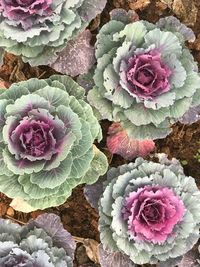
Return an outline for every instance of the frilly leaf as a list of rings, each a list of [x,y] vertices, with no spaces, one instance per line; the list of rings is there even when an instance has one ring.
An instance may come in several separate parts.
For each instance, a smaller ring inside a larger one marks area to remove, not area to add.
[[[95,62],[94,49],[90,44],[91,38],[92,36],[89,30],[86,30],[82,33],[74,40],[69,41],[66,46],[65,49],[60,52],[57,59],[51,66],[53,68],[57,71],[71,76],[73,77],[82,74],[87,73],[89,69],[93,66],[94,62]]]
[[[197,251],[192,250],[190,251],[184,255],[181,261],[177,266],[178,267],[199,267],[199,265],[197,261],[198,257],[199,259],[199,253],[198,255]]]
[[[200,105],[197,105],[199,106],[192,107],[187,111],[179,121],[184,124],[191,124],[198,121],[200,118]]]
[[[140,20],[139,19],[139,17],[137,13],[133,10],[129,10],[128,12],[125,10],[121,8],[115,8],[117,9],[113,9],[110,13],[110,17],[112,21],[113,20],[120,21],[126,24]]]
[[[96,17],[102,11],[105,6],[107,1],[105,0],[100,0],[102,1],[96,0],[86,0],[88,1],[84,1],[82,5],[79,9],[79,14],[82,18],[82,19],[86,21],[90,21]]]
[[[103,175],[106,173],[108,166],[108,164],[106,156],[105,156],[94,144],[93,149],[94,156],[91,163],[90,168],[84,176],[81,181],[81,183],[84,183],[91,184],[95,182],[95,176],[97,181],[98,177]]]
[[[130,267],[136,267],[136,265],[130,260],[128,256],[125,255],[118,251],[119,252],[111,252],[104,250],[102,244],[100,244],[99,247],[99,251],[100,263],[102,267],[125,267],[123,266]]]
[[[139,156],[145,157],[147,155],[154,150],[155,146],[155,143],[151,140],[137,140],[129,137],[126,132],[121,126],[119,123],[113,123],[110,127],[108,132],[109,136],[107,138],[107,146],[111,153],[114,154],[118,154],[128,160],[131,160]]]
[[[185,40],[190,42],[194,42],[195,40],[195,35],[193,31],[189,28],[180,22],[177,18],[173,16],[168,16],[170,17],[162,18],[157,22],[157,26],[161,28],[161,29],[165,29],[169,31],[181,33],[184,37]]]
[[[52,237],[53,241],[56,246],[64,248],[68,255],[72,258],[74,257],[74,253],[76,245],[70,233],[69,233],[64,229],[59,216],[58,216],[54,214],[46,214],[48,213],[38,216],[35,220],[31,220],[28,225],[35,226],[44,229],[47,233],[49,235]]]

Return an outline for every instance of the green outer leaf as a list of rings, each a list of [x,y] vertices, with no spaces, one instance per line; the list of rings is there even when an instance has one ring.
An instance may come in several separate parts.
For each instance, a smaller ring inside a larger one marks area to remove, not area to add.
[[[38,95],[32,94],[27,94],[29,95],[24,95],[17,99],[13,104],[7,105],[6,110],[6,116],[14,116],[17,114],[23,116],[27,116],[27,111],[31,111],[29,110],[34,109],[40,108],[47,109],[51,108],[49,105],[48,101],[43,97]]]
[[[27,198],[28,196],[24,191],[22,186],[21,185],[18,181],[18,177],[17,175],[9,176],[4,175],[0,175],[0,191],[7,195],[8,197],[12,198],[19,197],[23,198]]]
[[[174,91],[176,95],[176,100],[181,99],[185,97],[192,97],[195,93],[198,88],[200,88],[200,78],[199,74],[195,72],[190,72],[192,73],[188,73],[184,84],[181,88],[176,88],[172,91]]]
[[[41,188],[36,184],[31,183],[30,180],[30,176],[28,175],[22,175],[24,176],[19,176],[18,181],[21,185],[24,191],[27,195],[26,199],[39,199],[43,198],[47,196],[50,196],[57,193],[59,191],[59,187],[53,188],[54,189],[46,188]]]
[[[102,119],[108,119],[108,120],[112,121],[112,105],[111,101],[108,100],[102,97],[99,93],[97,88],[96,87],[94,88],[88,92],[87,98],[88,102],[98,110],[101,115]]]
[[[83,99],[85,94],[85,90],[80,86],[71,78],[69,76],[63,75],[54,75],[50,77],[50,80],[55,81],[53,80],[58,81],[64,85],[65,87],[65,89],[68,94],[73,96],[77,98],[78,99]]]
[[[78,158],[75,158],[72,165],[71,172],[69,175],[69,177],[74,179],[79,178],[80,178],[85,175],[85,174],[88,170],[90,167],[90,165],[94,156],[94,153],[92,148],[90,148],[85,154]]]
[[[123,121],[121,122],[123,127],[127,132],[130,138],[139,139],[139,140],[150,139],[155,140],[153,139],[158,139],[166,137],[172,131],[169,127],[169,122],[168,124],[165,120],[164,125],[158,125],[156,126],[152,124],[147,125],[149,126],[144,125],[140,126],[136,126],[132,123],[129,121]]]
[[[58,167],[63,160],[69,155],[74,143],[76,139],[73,133],[71,132],[69,132],[64,138],[61,145],[60,145],[58,153],[54,156],[53,155],[52,160],[46,162],[44,169],[46,171],[50,171]]]
[[[5,147],[3,143],[0,143],[0,168],[1,172],[0,175],[11,176],[12,176],[15,174],[9,170],[7,166],[5,160],[4,162],[3,154],[3,150]]]
[[[151,108],[155,110],[159,110],[160,108],[167,107],[171,106],[175,102],[176,96],[175,92],[172,92],[172,90],[169,92],[167,92],[162,94],[154,99],[152,100],[154,101],[149,100],[145,100],[144,102],[144,106],[148,108]]]
[[[36,162],[38,161],[33,162],[33,161],[28,164],[29,165],[23,166],[20,160],[16,160],[14,156],[6,149],[4,149],[3,152],[3,158],[6,163],[9,170],[16,174],[21,175],[26,174],[30,174],[34,172],[40,172],[43,168],[45,164],[45,162],[43,161]]]
[[[122,38],[125,37],[125,41],[128,42],[133,42],[131,43],[137,47],[140,46],[144,39],[143,39],[147,32],[145,25],[142,22],[138,21],[137,22],[131,23],[125,26],[125,27],[120,33],[116,33],[113,37],[114,40],[117,41]]]
[[[12,103],[12,100],[0,99],[0,139],[2,142],[3,136],[2,131],[3,127],[5,124],[5,120],[6,108],[8,104]]]
[[[170,54],[166,56],[163,61],[170,69],[171,70],[171,74],[169,78],[169,80],[171,87],[174,86],[177,88],[178,88],[184,85],[184,83],[187,77],[187,74],[185,69],[181,63],[181,61],[177,58],[175,54]]]
[[[191,98],[182,98],[184,99],[179,99],[181,100],[176,101],[174,105],[170,107],[170,117],[177,119],[177,118],[181,118],[184,114],[189,108],[191,104],[192,100]]]
[[[80,121],[81,121],[82,126],[81,131],[82,135],[81,139],[80,139],[78,144],[74,146],[73,147],[71,151],[73,158],[78,158],[85,154],[85,151],[87,151],[89,146],[90,147],[91,147],[93,143],[94,140],[92,136],[90,131],[90,127],[89,123],[81,119]]]
[[[10,86],[9,90],[4,90],[4,93],[0,94],[0,99],[6,99],[10,100],[10,99],[14,101],[18,99],[22,96],[24,95],[28,95],[29,93],[28,89],[27,88],[20,85],[20,84],[15,83]]]
[[[54,87],[47,86],[41,89],[36,91],[35,93],[40,96],[47,100],[48,101],[49,109],[52,106],[59,107],[61,105],[68,106],[69,104],[69,97],[68,93],[58,88]]]
[[[81,180],[81,184],[82,183],[92,184],[98,180],[99,176],[101,176],[105,174],[107,170],[108,166],[108,162],[106,156],[98,149],[94,145],[94,153],[95,153],[91,163],[90,168]]]
[[[97,41],[95,45],[96,46],[95,53],[97,59],[101,57],[105,54],[109,52],[114,46],[119,46],[120,42],[117,42],[113,41],[113,33],[121,31],[124,27],[125,25],[121,22],[112,20],[103,26],[100,30],[98,35],[97,36]]]
[[[20,87],[22,86],[23,87],[27,89],[30,93],[34,93],[34,92],[47,86],[49,84],[45,81],[47,80],[40,80],[36,78],[32,78],[26,81],[22,81],[18,83],[14,84],[17,85]]]
[[[73,160],[71,154],[68,154],[67,158],[63,160],[57,168],[52,169],[49,171],[41,171],[38,173],[32,173],[30,179],[31,183],[36,184],[41,188],[43,189],[48,188],[53,189],[56,187],[61,185],[67,178],[71,170]]]
[[[155,30],[150,31],[146,34],[144,38],[145,40],[145,47],[147,48],[152,45],[154,44],[156,49],[160,50],[161,51],[163,56],[170,54],[180,55],[182,52],[182,48],[180,44],[179,40],[173,33],[169,32],[164,32],[158,29],[153,29]]]
[[[158,125],[162,122],[168,117],[170,113],[168,108],[162,108],[158,110],[154,110],[149,108],[145,108],[143,104],[135,104],[137,105],[133,105],[130,109],[124,111],[124,113],[127,117],[133,124],[137,126],[144,125],[148,125],[149,123],[153,123],[154,125]]]
[[[85,114],[87,122],[88,122],[90,127],[90,131],[92,135],[92,138],[95,139],[98,137],[99,138],[98,141],[102,139],[99,137],[103,136],[101,134],[101,128],[99,123],[97,119],[94,115],[92,108],[89,104],[82,100],[81,99],[80,103],[84,109]]]
[[[62,105],[61,105],[56,109],[56,113],[59,119],[63,122],[67,132],[71,130],[76,137],[75,143],[78,143],[82,136],[81,130],[82,124],[81,124],[79,116],[69,107],[66,107]]]

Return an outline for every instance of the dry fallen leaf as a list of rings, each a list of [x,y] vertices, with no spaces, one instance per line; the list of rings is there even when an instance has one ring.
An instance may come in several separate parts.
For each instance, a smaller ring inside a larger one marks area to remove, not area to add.
[[[88,239],[78,237],[74,237],[74,240],[78,243],[82,243],[84,246],[86,250],[87,255],[91,261],[96,262],[94,263],[99,263],[99,253],[98,249],[99,243],[96,241],[92,239],[86,238]]]
[[[11,207],[10,206],[7,210],[6,214],[11,217],[14,217],[15,212],[13,208]]]
[[[8,208],[6,204],[2,202],[0,202],[0,217],[4,216],[6,214],[7,208]]]
[[[128,3],[129,1],[129,5],[130,9],[135,10],[139,10],[137,9],[141,10],[146,8],[151,2],[150,0],[129,0]]]
[[[16,210],[19,211],[26,213],[28,213],[36,210],[36,209],[32,207],[23,200],[24,199],[18,198],[14,198],[10,204],[11,207]]]

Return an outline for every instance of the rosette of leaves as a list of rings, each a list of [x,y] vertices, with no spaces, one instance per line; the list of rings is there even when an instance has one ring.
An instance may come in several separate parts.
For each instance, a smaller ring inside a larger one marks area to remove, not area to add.
[[[190,52],[185,45],[185,41],[194,41],[195,37],[191,29],[182,24],[174,17],[168,17],[160,20],[157,24],[152,24],[146,21],[138,21],[127,24],[124,21],[112,20],[103,26],[97,36],[96,51],[97,64],[94,76],[95,88],[88,93],[88,99],[90,103],[99,113],[102,119],[107,119],[111,121],[120,122],[122,126],[131,138],[140,139],[154,139],[166,137],[171,132],[170,125],[178,120],[192,107],[198,106],[200,97],[200,80],[197,65]]]
[[[56,60],[56,53],[61,51],[66,47],[67,41],[75,37],[87,27],[89,23],[96,15],[102,11],[106,4],[106,0],[38,0],[39,1],[31,0],[24,1],[18,0],[2,0],[0,4],[0,47],[6,51],[17,55],[21,55],[24,62],[28,62],[32,65],[42,65],[51,63]]]
[[[98,177],[106,172],[107,166],[107,160],[104,154],[99,151],[93,144],[94,140],[101,137],[101,128],[96,118],[93,114],[92,109],[84,100],[84,89],[70,78],[66,76],[55,75],[46,80],[32,79],[14,84],[7,90],[2,89],[0,96],[0,136],[1,140],[0,147],[1,160],[0,187],[0,191],[4,193],[11,198],[19,198],[25,200],[32,208],[41,209],[62,204],[70,195],[74,187],[82,183],[92,183],[96,181]]]
[[[176,160],[169,161],[162,155],[159,163],[149,162],[141,158],[136,159],[135,163],[124,165],[117,168],[112,168],[108,173],[103,194],[99,202],[99,207],[100,219],[99,223],[100,237],[104,249],[114,252],[120,251],[128,256],[136,264],[143,264],[147,263],[154,264],[159,263],[159,266],[175,266],[186,252],[189,251],[198,240],[199,236],[200,216],[200,193],[193,178],[184,175],[183,170],[179,162]]]
[[[28,225],[22,227],[19,225],[13,223],[9,220],[0,219],[0,267],[20,267],[22,266],[27,267],[73,267],[73,262],[75,247],[76,247],[71,235],[63,227],[59,217],[53,214],[42,214],[35,220],[29,221]]]

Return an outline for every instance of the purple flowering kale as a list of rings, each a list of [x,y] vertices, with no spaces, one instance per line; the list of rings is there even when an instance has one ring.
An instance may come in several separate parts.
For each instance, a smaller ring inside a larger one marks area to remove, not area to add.
[[[14,84],[7,90],[2,90],[0,96],[0,137],[1,141],[0,148],[0,153],[1,157],[0,162],[1,169],[0,180],[0,191],[4,193],[11,198],[20,198],[30,205],[32,209],[44,209],[48,207],[60,205],[70,196],[73,188],[79,184],[83,183],[87,183],[91,184],[97,180],[99,176],[105,173],[107,168],[107,160],[105,155],[96,148],[93,144],[96,138],[101,138],[101,128],[91,108],[84,100],[84,89],[67,76],[61,76],[57,75],[45,80],[32,79]]]
[[[55,61],[57,57],[57,53],[63,50],[66,46],[68,41],[75,37],[86,28],[89,23],[96,15],[102,11],[106,4],[106,0],[97,1],[99,0],[0,0],[0,47],[11,53],[17,55],[21,55],[24,61],[28,62],[32,65],[40,65],[49,64]]]
[[[159,163],[150,162],[138,157],[134,163],[126,164],[110,170],[107,174],[107,180],[104,184],[104,190],[99,202],[99,211],[100,215],[99,228],[101,241],[103,245],[103,249],[114,253],[120,252],[128,256],[133,263],[138,264],[155,264],[159,263],[158,266],[174,266],[180,261],[182,256],[190,250],[199,239],[200,213],[200,193],[192,177],[185,176],[183,169],[178,161],[174,159],[168,161],[165,155],[159,155]],[[87,186],[87,193],[90,201],[92,196],[88,194],[89,186]],[[94,193],[94,185],[92,189]]]
[[[75,247],[76,247],[71,235],[64,229],[58,216],[54,214],[44,214],[39,216],[36,220],[31,220],[27,225],[22,227],[7,220],[0,219],[0,266],[3,267],[68,267],[73,267],[73,262]]]
[[[176,18],[172,17],[161,19],[156,25],[145,21],[138,21],[127,24],[121,19],[116,21],[114,16],[112,20],[104,25],[97,36],[96,51],[97,65],[94,76],[95,88],[88,93],[88,100],[99,113],[102,119],[107,119],[111,121],[120,122],[123,129],[126,131],[130,138],[139,139],[156,139],[165,137],[171,132],[170,128],[171,124],[181,119],[186,112],[192,107],[198,106],[200,97],[200,79],[197,66],[190,52],[185,45],[185,41],[194,41],[195,37],[191,29],[180,23]]]

